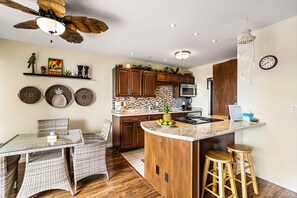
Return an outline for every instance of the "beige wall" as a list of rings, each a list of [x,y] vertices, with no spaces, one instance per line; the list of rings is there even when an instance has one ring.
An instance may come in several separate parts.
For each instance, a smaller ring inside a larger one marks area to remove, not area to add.
[[[254,147],[253,156],[254,163],[257,176],[284,187],[297,192],[297,112],[293,113],[291,110],[292,105],[297,105],[297,28],[297,17],[295,17],[252,33],[256,36],[256,67],[253,75],[253,87],[249,86],[238,77],[238,103],[246,109],[252,110],[259,119],[267,123],[265,127],[247,130],[236,134],[236,142],[250,145]],[[198,96],[193,101],[193,106],[199,106],[203,107],[203,114],[207,116],[208,102],[208,98],[206,86],[206,79],[212,75],[212,64],[197,67],[189,69],[194,73],[198,89]],[[275,55],[278,59],[278,64],[274,69],[267,71],[260,69],[258,65],[259,60],[264,56],[270,54]],[[241,72],[240,64],[237,72]]]
[[[260,128],[247,131],[243,134],[243,142],[254,147],[253,157],[255,165],[256,172],[258,176],[297,192],[297,112],[293,113],[291,110],[292,105],[297,105],[297,17],[295,17],[252,33],[256,36],[256,67],[253,78],[253,86],[248,85],[239,79],[238,82],[238,103],[244,107],[252,110],[259,119],[266,122],[267,126]],[[261,58],[270,54],[275,55],[278,59],[278,63],[276,67],[269,71],[265,71],[259,68],[258,63]],[[241,65],[239,63],[239,73],[241,69]]]
[[[25,133],[36,132],[36,120],[41,119],[66,117],[70,118],[70,128],[80,128],[85,132],[95,132],[100,130],[102,121],[106,118],[111,120],[112,96],[112,69],[115,64],[142,64],[138,61],[98,55],[68,50],[13,41],[0,39],[0,108],[0,142],[4,142],[18,133]],[[20,89],[29,85],[38,87],[44,92],[50,86],[56,84],[62,84],[70,86],[74,92],[83,87],[92,89],[96,94],[96,102],[90,106],[86,107],[80,106],[74,102],[69,107],[62,109],[54,108],[47,104],[44,99],[40,102],[36,104],[30,105],[21,102],[17,95]],[[64,68],[76,72],[78,64],[90,65],[91,69],[92,81],[85,80],[58,78],[48,78],[24,76],[22,72],[31,72],[31,69],[27,69],[27,61],[33,51],[37,53],[37,64],[38,72],[40,72],[40,66],[47,65],[47,61],[49,57],[63,59],[64,63]],[[162,65],[150,64],[155,67],[162,67]]]

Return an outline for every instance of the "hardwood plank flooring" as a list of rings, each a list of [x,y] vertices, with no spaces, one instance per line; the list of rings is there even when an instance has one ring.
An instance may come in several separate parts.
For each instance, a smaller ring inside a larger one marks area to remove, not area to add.
[[[162,196],[143,178],[133,171],[126,160],[115,150],[108,148],[107,151],[107,166],[111,180],[107,180],[103,175],[92,176],[83,180],[78,183],[78,189],[76,192],[76,198],[116,198],[120,197],[135,198],[161,198]],[[293,192],[271,183],[257,177],[260,194],[259,196],[254,195],[251,186],[248,186],[249,198],[257,197],[258,198],[297,198],[297,193]],[[71,198],[71,193],[63,190],[51,190],[49,191],[42,192],[34,196],[34,198],[38,197],[53,198]],[[24,169],[24,163],[19,164],[19,176],[18,189],[19,189],[23,179]],[[12,190],[9,198],[13,198],[17,195],[16,191]],[[241,190],[239,184],[237,184],[238,193],[240,198]],[[213,197],[206,193],[207,197]]]

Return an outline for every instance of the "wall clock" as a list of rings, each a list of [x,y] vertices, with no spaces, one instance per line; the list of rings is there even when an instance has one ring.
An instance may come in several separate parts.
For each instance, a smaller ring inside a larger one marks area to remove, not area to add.
[[[261,69],[266,70],[272,69],[272,68],[276,66],[278,61],[276,57],[272,55],[268,55],[264,57],[260,60],[259,65]]]

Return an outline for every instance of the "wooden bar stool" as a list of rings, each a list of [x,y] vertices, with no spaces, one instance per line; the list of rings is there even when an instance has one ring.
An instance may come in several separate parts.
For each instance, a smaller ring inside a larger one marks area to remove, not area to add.
[[[251,184],[253,184],[253,189],[255,194],[258,195],[259,193],[258,187],[254,171],[254,167],[253,167],[251,155],[252,149],[251,147],[245,145],[235,144],[227,144],[228,152],[229,152],[232,157],[233,155],[233,161],[232,161],[235,178],[235,180],[241,183],[242,189],[242,196],[243,198],[247,198],[247,186]],[[236,176],[239,172],[241,175],[241,180],[237,179]],[[244,171],[248,168],[250,169],[250,174],[248,174]],[[250,177],[252,181],[247,182],[246,176]],[[240,170],[238,173],[237,166],[240,166]],[[248,166],[245,166],[247,162]],[[239,154],[239,159],[238,157]]]
[[[208,191],[215,196],[221,198],[225,198],[225,187],[233,193],[228,197],[238,197],[237,194],[235,183],[235,179],[232,170],[232,157],[227,153],[219,151],[208,151],[205,156],[206,156],[205,164],[204,168],[203,177],[203,184],[202,182],[203,187],[201,197],[203,198],[206,189]],[[206,185],[207,181],[208,174],[212,175],[213,176],[213,180],[211,184]],[[209,171],[210,163],[211,161],[213,164],[213,169]],[[228,180],[230,180],[230,187],[224,184]],[[219,185],[219,194],[217,194],[217,182]],[[209,189],[210,186],[212,186],[212,189]],[[224,166],[225,164],[225,168],[224,170]]]

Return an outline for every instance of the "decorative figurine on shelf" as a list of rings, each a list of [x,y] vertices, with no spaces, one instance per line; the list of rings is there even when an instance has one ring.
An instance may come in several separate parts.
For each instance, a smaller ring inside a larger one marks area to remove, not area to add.
[[[87,66],[84,66],[84,78],[88,78],[89,77],[88,72],[89,74],[89,66],[85,65]]]
[[[46,74],[46,67],[45,66],[41,66],[41,72],[42,74]]]
[[[83,78],[82,72],[83,68],[83,65],[77,65],[78,69],[78,73],[77,77],[79,78]]]
[[[36,53],[32,53],[32,54],[27,63],[28,63],[28,68],[32,67],[32,73],[35,73],[35,67],[34,69],[36,59],[35,54]]]

